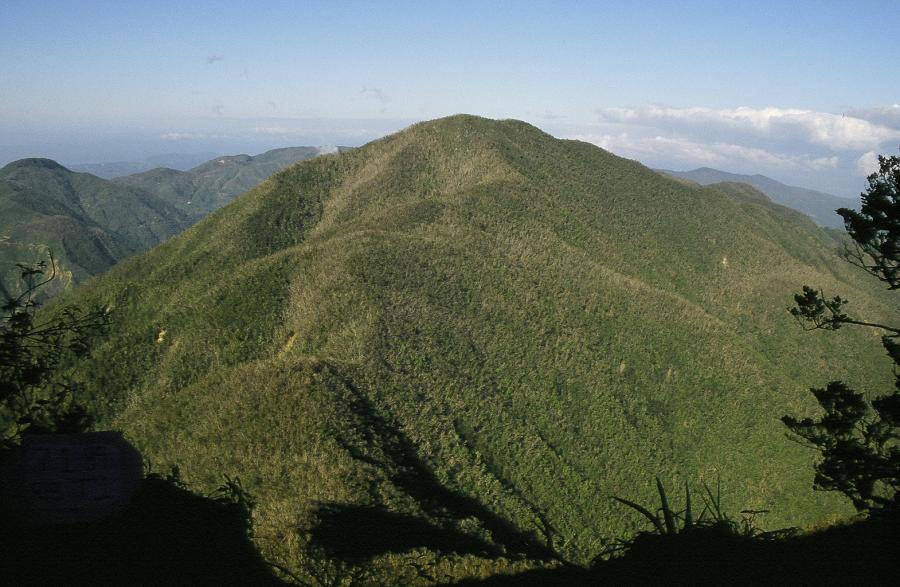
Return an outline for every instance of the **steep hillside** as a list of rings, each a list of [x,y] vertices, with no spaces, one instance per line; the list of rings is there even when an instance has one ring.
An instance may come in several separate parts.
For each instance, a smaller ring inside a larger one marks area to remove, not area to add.
[[[53,283],[56,290],[105,271],[119,260],[137,251],[146,249],[181,231],[189,225],[187,216],[162,200],[141,190],[117,185],[85,173],[74,173],[49,159],[22,159],[0,169],[0,282],[3,288],[14,288],[16,283],[16,263],[48,260],[48,250],[52,250],[60,278]]]
[[[700,168],[684,172],[664,170],[657,170],[661,173],[694,181],[702,185],[707,185],[725,182],[736,182],[751,185],[764,193],[775,202],[802,212],[815,220],[820,226],[843,229],[843,219],[834,212],[837,208],[858,208],[859,204],[858,199],[842,198],[829,194],[795,186],[787,185],[762,175],[744,175],[730,173],[710,168]]]
[[[776,205],[766,194],[749,184],[737,182],[720,182],[716,183],[708,184],[711,188],[716,189],[732,196],[737,199],[763,205]]]
[[[876,336],[858,331],[835,336],[801,331],[786,311],[793,292],[806,282],[850,298],[859,314],[876,318],[890,312],[875,283],[834,257],[832,239],[809,222],[770,204],[681,183],[583,142],[557,140],[522,122],[456,116],[414,126],[353,151],[316,158],[288,168],[159,247],[132,258],[65,298],[65,302],[112,304],[115,323],[111,335],[79,368],[100,426],[121,428],[158,471],[176,463],[191,486],[206,490],[219,486],[222,474],[237,475],[258,500],[256,537],[265,555],[312,584],[350,575],[368,583],[430,583],[532,566],[557,555],[576,562],[589,561],[607,541],[641,524],[610,495],[650,502],[654,474],[671,484],[721,478],[727,509],[771,509],[761,522],[770,527],[819,523],[851,512],[839,497],[811,492],[813,452],[787,439],[779,416],[812,410],[808,387],[833,378],[885,386],[892,378]]]
[[[196,220],[223,206],[240,194],[259,184],[275,172],[292,164],[318,155],[322,151],[315,147],[296,147],[271,150],[256,156],[242,155],[218,157],[186,171],[178,171],[166,168],[159,168],[132,175],[116,178],[115,183],[147,190],[182,210]]]

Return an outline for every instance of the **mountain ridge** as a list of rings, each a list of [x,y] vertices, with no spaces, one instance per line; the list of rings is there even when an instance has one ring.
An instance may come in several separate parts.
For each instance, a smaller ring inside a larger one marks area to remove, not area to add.
[[[137,251],[146,249],[180,232],[207,214],[287,165],[319,154],[321,149],[313,147],[293,147],[271,150],[255,156],[245,155],[225,156],[204,162],[186,171],[158,167],[136,175],[106,180],[85,172],[74,171],[48,158],[28,158],[10,162],[0,170],[0,210],[5,211],[0,226],[0,285],[6,293],[19,286],[17,263],[47,262],[52,251],[58,278],[42,295],[45,299],[92,276],[103,273],[116,263]]]
[[[369,569],[378,580],[404,582],[411,559],[473,577],[507,570],[517,557],[448,552],[428,545],[372,554],[365,561],[321,558],[323,524],[335,507],[355,512],[360,528],[344,527],[347,540],[384,510],[503,545],[492,515],[571,561],[588,561],[611,539],[638,526],[608,496],[651,499],[653,475],[690,482],[721,476],[734,509],[771,509],[771,526],[821,523],[851,511],[837,497],[811,494],[813,453],[786,440],[778,415],[812,410],[807,389],[822,360],[835,367],[835,377],[881,385],[890,378],[879,348],[858,332],[827,339],[802,332],[783,309],[801,282],[846,292],[863,315],[881,316],[890,308],[871,283],[832,257],[833,238],[783,207],[737,198],[716,189],[687,186],[584,142],[558,140],[522,122],[456,116],[416,125],[352,151],[314,158],[289,167],[165,243],[120,264],[107,274],[66,295],[62,302],[112,304],[117,320],[108,339],[80,367],[87,400],[102,424],[121,429],[154,464],[179,466],[190,485],[208,491],[223,474],[239,474],[259,501],[257,539],[266,556],[305,578],[333,563]],[[483,509],[458,509],[415,490],[424,483],[439,483],[446,498],[473,500]]]
[[[114,184],[86,173],[76,173],[50,159],[31,158],[13,162],[0,169],[0,278],[4,283],[4,291],[16,288],[18,269],[16,263],[48,262],[51,251],[59,278],[44,295],[57,293],[61,289],[103,272],[119,260],[139,250],[143,250],[188,227],[187,216],[150,193]]]
[[[799,211],[811,217],[821,226],[844,229],[843,219],[834,212],[837,208],[859,208],[859,198],[844,198],[805,188],[784,184],[761,174],[745,175],[731,173],[707,167],[703,167],[687,171],[676,171],[657,169],[660,173],[694,181],[702,185],[707,185],[723,182],[734,182],[748,184],[760,190],[775,202]]]
[[[143,189],[163,199],[191,216],[195,221],[226,204],[232,199],[264,180],[276,171],[296,162],[319,155],[323,150],[317,147],[289,147],[270,150],[254,156],[243,154],[217,157],[184,171],[176,170],[162,167],[113,179],[115,183]]]
[[[187,170],[215,157],[217,153],[211,152],[203,153],[181,154],[170,154],[147,157],[140,161],[116,161],[100,163],[81,163],[69,164],[68,167],[74,171],[90,173],[98,177],[109,180],[126,175],[139,173],[160,167],[165,167],[183,170]]]

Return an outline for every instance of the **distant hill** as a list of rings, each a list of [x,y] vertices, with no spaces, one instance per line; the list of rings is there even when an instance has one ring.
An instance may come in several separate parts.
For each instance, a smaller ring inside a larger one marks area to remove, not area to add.
[[[75,173],[49,159],[24,159],[10,163],[0,170],[0,282],[5,290],[16,287],[17,262],[29,263],[48,259],[48,251],[52,250],[57,266],[58,278],[45,293],[53,293],[67,286],[103,272],[120,260],[138,251],[149,248],[176,234],[191,224],[188,215],[161,199],[145,191],[113,183],[86,173]]]
[[[239,195],[268,178],[271,174],[292,164],[318,155],[323,151],[316,147],[295,147],[270,150],[257,156],[241,155],[217,157],[187,171],[179,171],[167,168],[159,168],[114,179],[116,183],[146,190],[177,207],[196,220],[223,206]]]
[[[800,187],[787,185],[762,175],[744,175],[730,173],[710,168],[699,168],[689,171],[656,170],[665,174],[693,181],[702,185],[706,185],[723,182],[738,182],[748,184],[760,190],[775,202],[799,211],[809,216],[821,226],[843,229],[844,225],[842,218],[835,213],[836,208],[859,208],[859,199],[844,198]]]
[[[113,304],[112,332],[77,369],[84,382],[83,397],[102,426],[121,430],[159,471],[177,465],[189,486],[206,494],[222,484],[222,475],[238,476],[257,501],[255,537],[266,559],[279,563],[305,583],[413,584],[443,582],[542,565],[554,554],[582,564],[643,523],[611,495],[655,504],[654,474],[673,487],[721,479],[727,511],[768,510],[757,522],[769,528],[823,523],[853,512],[838,494],[812,492],[814,451],[788,439],[780,415],[815,413],[808,387],[839,378],[867,390],[892,384],[890,364],[871,332],[811,333],[800,329],[785,309],[803,283],[851,298],[856,314],[883,321],[894,309],[876,281],[834,256],[835,239],[806,218],[744,187],[687,185],[583,142],[558,140],[525,123],[456,116],[420,124],[354,150],[304,161],[287,168],[163,244],[127,260],[64,297],[66,302]]]
[[[140,161],[125,161],[85,164],[75,164],[67,166],[74,171],[90,173],[101,178],[108,179],[138,173],[159,167],[165,167],[180,170],[187,170],[215,157],[216,153],[200,153],[198,154],[171,154],[148,157]]]
[[[43,293],[49,296],[88,277],[100,274],[125,257],[151,247],[183,230],[201,218],[290,164],[318,155],[323,150],[314,146],[272,150],[257,156],[240,155],[218,157],[185,171],[161,167],[108,181],[87,173],[76,173],[49,159],[25,159],[10,163],[0,173],[0,288],[16,287],[16,263],[46,260],[51,249],[57,263],[58,279]],[[185,161],[187,156],[171,156]]]

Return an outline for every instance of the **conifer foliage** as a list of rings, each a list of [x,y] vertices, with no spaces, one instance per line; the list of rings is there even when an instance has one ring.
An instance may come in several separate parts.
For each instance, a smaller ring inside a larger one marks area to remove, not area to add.
[[[876,512],[900,507],[900,363],[900,327],[857,319],[844,311],[848,301],[837,296],[827,300],[821,291],[805,285],[802,293],[795,295],[796,306],[790,312],[811,329],[837,330],[845,325],[867,326],[881,330],[883,346],[894,363],[895,383],[894,389],[871,400],[841,381],[833,381],[824,388],[811,390],[825,413],[820,419],[783,417],[783,421],[792,431],[821,452],[823,458],[816,468],[815,488],[843,492],[859,511]],[[869,187],[862,195],[862,210],[838,209],[853,243],[846,251],[846,259],[886,283],[890,290],[900,289],[900,157],[880,156],[879,170],[868,177]]]

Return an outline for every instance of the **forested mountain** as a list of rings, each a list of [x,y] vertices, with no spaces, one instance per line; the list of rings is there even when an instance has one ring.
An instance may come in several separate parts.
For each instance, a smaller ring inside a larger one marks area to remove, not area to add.
[[[163,167],[114,179],[116,183],[147,190],[182,210],[196,220],[225,205],[235,197],[262,182],[273,173],[296,162],[316,156],[322,151],[316,147],[295,147],[270,150],[257,156],[241,155],[217,157],[185,172]]]
[[[109,181],[84,173],[75,173],[49,159],[25,159],[11,163],[0,172],[0,287],[13,287],[18,273],[15,263],[31,263],[48,260],[50,250],[54,256],[59,277],[43,294],[48,297],[88,277],[102,273],[118,261],[138,251],[149,248],[177,233],[290,164],[318,155],[322,150],[314,147],[274,149],[257,156],[240,155],[215,158],[187,171],[159,168]]]
[[[760,190],[746,183],[726,181],[707,185],[707,187],[723,192],[739,202],[752,203],[765,210],[780,220],[806,226],[807,230],[814,231],[817,225],[815,221],[807,215],[791,207],[777,203]],[[840,239],[840,235],[844,233],[831,229],[825,230],[834,238]],[[833,244],[837,247],[838,240]]]
[[[167,154],[148,157],[140,161],[122,161],[87,164],[76,164],[67,166],[74,171],[85,172],[106,179],[111,179],[122,176],[139,173],[160,167],[165,167],[180,170],[187,170],[203,163],[215,157],[215,153],[193,153],[191,154]]]
[[[11,288],[16,281],[16,263],[47,262],[51,249],[55,259],[58,277],[46,292],[51,294],[73,283],[103,272],[121,259],[159,243],[190,225],[188,216],[173,206],[145,191],[113,183],[85,173],[75,173],[49,159],[24,159],[8,164],[0,170],[0,283],[2,288]]]
[[[876,320],[890,314],[876,282],[835,257],[833,238],[801,216],[742,188],[689,186],[584,142],[557,140],[526,123],[456,116],[420,124],[352,151],[327,155],[291,166],[163,244],[127,260],[64,297],[63,302],[112,305],[113,329],[78,368],[98,426],[121,429],[159,471],[176,464],[190,487],[207,493],[235,474],[257,500],[255,538],[265,556],[310,584],[349,576],[374,585],[448,581],[539,565],[555,556],[586,563],[611,539],[633,532],[639,523],[612,495],[650,502],[655,474],[671,485],[721,479],[728,509],[771,510],[761,522],[769,527],[823,523],[853,511],[836,495],[812,493],[814,452],[787,439],[780,415],[811,413],[815,405],[807,389],[825,376],[873,388],[891,382],[889,362],[867,332],[850,330],[838,337],[802,331],[785,309],[801,283],[852,298],[855,314]]]
[[[662,173],[696,182],[702,185],[708,185],[723,182],[736,182],[748,184],[760,190],[775,202],[802,212],[824,227],[843,228],[843,219],[834,212],[837,208],[859,208],[859,199],[842,198],[829,194],[800,187],[787,185],[762,175],[744,175],[730,173],[710,168],[699,168],[689,171],[657,170]]]

